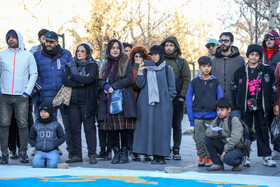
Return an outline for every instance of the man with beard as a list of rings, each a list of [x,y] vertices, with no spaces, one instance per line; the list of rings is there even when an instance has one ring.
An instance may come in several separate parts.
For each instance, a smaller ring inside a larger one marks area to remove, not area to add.
[[[277,32],[273,30],[273,31],[270,32],[264,35],[263,45],[264,53],[264,63],[268,65],[269,65],[273,72],[275,72],[278,62],[280,62],[280,53],[279,48],[280,40],[279,36]],[[280,86],[278,69],[276,75],[277,80],[278,94],[277,101],[275,102],[275,106],[273,107],[273,111],[274,115],[270,112],[270,119],[269,126],[275,114],[277,116],[280,116],[279,109],[280,103],[279,94],[280,90],[279,89]],[[272,155],[273,159],[280,159],[280,142],[272,138],[273,150],[274,150],[271,155]]]
[[[220,35],[219,40],[220,45],[216,50],[215,57],[213,58],[212,65],[212,74],[219,80],[223,90],[223,95],[231,100],[232,100],[231,83],[234,74],[236,70],[240,67],[245,64],[245,62],[243,58],[240,54],[238,48],[235,46],[233,46],[234,38],[233,34],[230,32],[224,32]],[[232,110],[231,114],[240,117],[241,113],[239,112],[241,111],[236,108],[236,104],[235,101],[232,101]]]
[[[19,152],[19,158],[21,163],[27,163],[29,162],[27,154],[28,138],[28,121],[29,97],[32,91],[37,78],[37,69],[35,60],[32,53],[28,52],[24,50],[24,44],[22,36],[19,32],[12,29],[7,32],[6,37],[6,41],[8,45],[8,49],[4,50],[0,52],[0,80],[1,84],[0,89],[0,118],[1,122],[0,129],[0,140],[2,155],[2,159],[0,162],[0,164],[8,164],[9,160],[8,150],[8,146],[9,128],[11,124],[12,113],[14,112],[19,132],[20,147]]]
[[[172,149],[173,153],[173,159],[176,160],[181,160],[181,157],[179,153],[181,142],[182,136],[181,123],[183,118],[184,110],[184,103],[189,84],[191,79],[191,75],[190,71],[189,66],[186,60],[180,57],[182,53],[181,54],[181,49],[177,40],[174,36],[171,36],[167,38],[160,44],[164,47],[165,51],[165,58],[167,65],[171,66],[174,72],[175,76],[176,89],[177,95],[173,100],[173,119],[172,123],[173,133],[173,145]],[[171,155],[165,159],[171,159]]]
[[[41,103],[45,101],[53,101],[53,100],[62,86],[62,82],[63,74],[65,67],[66,63],[73,61],[71,53],[67,50],[62,48],[59,44],[58,37],[57,33],[53,32],[54,31],[49,31],[44,38],[45,42],[43,45],[43,49],[38,51],[33,54],[36,60],[38,69],[38,75],[37,84],[40,86],[41,90],[36,90],[41,93]],[[63,124],[65,129],[66,137],[67,150],[70,158],[73,156],[72,151],[73,153],[70,128],[69,121],[69,117],[66,110],[64,105],[59,106],[60,112],[62,116]]]

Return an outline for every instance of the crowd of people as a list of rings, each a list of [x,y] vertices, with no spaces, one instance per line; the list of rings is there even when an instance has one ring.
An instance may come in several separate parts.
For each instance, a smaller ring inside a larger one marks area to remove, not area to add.
[[[279,35],[274,30],[264,35],[263,45],[249,44],[246,54],[249,60],[246,64],[238,49],[233,45],[234,37],[231,32],[223,32],[219,37],[219,41],[213,38],[205,44],[209,54],[198,59],[200,74],[192,80],[188,62],[183,57],[179,43],[175,36],[169,36],[162,42],[147,49],[143,46],[136,46],[113,39],[108,42],[103,59],[97,61],[92,58],[93,46],[89,43],[85,42],[78,45],[74,56],[67,50],[60,46],[57,33],[44,29],[40,30],[38,34],[39,45],[34,47],[28,52],[24,47],[24,43],[20,32],[10,29],[6,35],[7,49],[0,52],[0,143],[2,155],[0,164],[8,164],[10,159],[19,159],[21,163],[29,163],[27,152],[28,142],[34,148],[32,152],[32,166],[56,168],[59,161],[59,155],[64,154],[58,147],[66,141],[68,156],[66,163],[83,162],[81,132],[83,124],[90,164],[97,164],[97,158],[110,160],[112,164],[124,164],[130,161],[128,156],[132,154],[132,161],[141,161],[142,157],[153,164],[165,164],[168,159],[181,160],[180,149],[182,137],[181,123],[183,119],[185,103],[191,127],[194,126],[194,139],[197,151],[199,167],[207,166],[209,171],[224,170],[224,163],[233,166],[232,171],[241,171],[244,166],[250,167],[250,156],[247,152],[246,135],[247,131],[257,139],[258,156],[263,158],[264,166],[276,167],[275,158],[280,157],[280,141],[278,137],[272,137],[273,153],[270,147],[269,129],[274,118],[279,116],[280,94],[280,68]],[[57,121],[58,108],[61,114],[63,126]],[[97,155],[97,138],[99,138],[100,151]]]

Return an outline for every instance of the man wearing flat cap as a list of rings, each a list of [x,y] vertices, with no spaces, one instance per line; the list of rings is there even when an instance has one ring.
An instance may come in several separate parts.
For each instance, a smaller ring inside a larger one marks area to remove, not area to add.
[[[59,45],[58,36],[54,31],[50,31],[46,33],[44,38],[45,42],[43,45],[43,49],[34,53],[34,56],[37,63],[38,71],[38,76],[37,83],[42,89],[36,91],[41,93],[41,102],[48,101],[53,101],[53,100],[62,86],[63,73],[65,68],[65,65],[73,60],[71,53],[68,50],[64,49]],[[64,104],[59,107],[62,116],[63,124],[65,129],[66,137],[67,150],[69,154],[69,157],[73,156],[72,151],[73,151],[72,147],[71,134],[69,122],[69,117],[67,113]]]

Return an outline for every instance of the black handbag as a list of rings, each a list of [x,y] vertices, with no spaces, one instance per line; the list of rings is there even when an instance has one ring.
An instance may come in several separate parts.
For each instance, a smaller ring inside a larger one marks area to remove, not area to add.
[[[258,109],[257,101],[258,95],[258,91],[259,81],[260,75],[258,75],[257,82],[257,84],[256,89],[257,89],[256,93],[256,97],[254,99],[254,97],[247,100],[248,111],[249,110],[251,112],[256,112]]]

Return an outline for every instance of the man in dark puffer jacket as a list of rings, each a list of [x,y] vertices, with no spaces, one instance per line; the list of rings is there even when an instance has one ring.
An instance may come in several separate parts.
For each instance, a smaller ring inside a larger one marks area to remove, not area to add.
[[[61,125],[53,115],[54,109],[51,101],[46,101],[41,104],[39,108],[40,115],[39,115],[37,120],[35,124],[33,125],[31,129],[29,138],[29,142],[31,146],[35,146],[36,150],[35,155],[32,162],[32,167],[37,168],[43,168],[45,165],[45,160],[47,168],[56,168],[59,161],[59,155],[58,146],[64,143],[65,139],[65,135]]]

